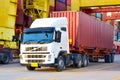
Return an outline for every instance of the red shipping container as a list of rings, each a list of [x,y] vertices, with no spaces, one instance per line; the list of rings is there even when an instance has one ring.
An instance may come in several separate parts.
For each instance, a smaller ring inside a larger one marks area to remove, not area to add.
[[[66,0],[55,0],[63,3],[66,3]]]
[[[67,6],[71,6],[71,0],[67,0],[66,4],[67,2]]]
[[[62,12],[58,11],[60,12],[53,12],[51,15],[51,17],[67,17],[68,21],[69,37],[70,40],[72,40],[72,46],[75,46],[77,48],[82,45],[87,48],[98,48],[102,49],[106,48],[111,49],[113,48],[113,27],[110,25],[101,21],[97,20],[94,18],[82,12],[66,11],[60,11]]]
[[[54,11],[55,9],[55,7],[50,6],[50,12]]]
[[[55,11],[65,11],[66,9],[66,4],[58,1],[55,1]]]
[[[24,15],[21,4],[21,0],[18,0],[17,11],[16,24],[16,25],[21,26],[23,26],[24,22]]]

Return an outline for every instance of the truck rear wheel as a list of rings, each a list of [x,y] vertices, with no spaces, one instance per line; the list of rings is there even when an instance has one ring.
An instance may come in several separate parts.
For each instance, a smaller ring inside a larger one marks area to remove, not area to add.
[[[74,66],[78,68],[82,67],[82,59],[80,54],[77,54],[78,57],[77,58],[74,62]]]
[[[84,52],[82,55],[82,67],[86,67],[88,64],[88,57]]]
[[[31,71],[36,69],[34,68],[36,67],[27,66],[26,67],[27,69]]]
[[[91,55],[89,55],[89,62],[93,62],[93,56]]]
[[[114,61],[114,53],[111,53],[111,63],[115,62]]]
[[[60,72],[61,71],[64,69],[65,69],[65,65],[64,58],[61,56],[58,57],[58,62],[57,60],[58,64],[56,68],[56,70]]]
[[[3,64],[8,64],[10,59],[8,55],[6,54],[4,54],[1,62]]]
[[[105,55],[105,63],[111,63],[111,59],[112,60],[111,54],[107,54],[109,55]]]

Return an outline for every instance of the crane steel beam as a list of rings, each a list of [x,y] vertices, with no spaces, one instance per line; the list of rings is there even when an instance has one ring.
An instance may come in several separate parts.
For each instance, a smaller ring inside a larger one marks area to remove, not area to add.
[[[82,11],[87,13],[91,13],[104,12],[120,12],[120,7],[116,7],[112,8],[108,7],[109,8],[104,8],[92,9],[83,9]]]
[[[101,6],[114,6],[118,5],[119,7],[120,3],[120,0],[81,0],[80,5],[80,7],[88,7]]]
[[[81,7],[96,7],[109,6],[119,6],[120,4],[120,0],[72,0],[71,3],[72,3],[71,6],[71,10],[80,10]]]

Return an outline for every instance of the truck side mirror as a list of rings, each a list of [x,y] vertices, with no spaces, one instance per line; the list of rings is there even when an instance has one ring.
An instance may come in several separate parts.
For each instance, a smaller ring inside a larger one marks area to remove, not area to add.
[[[12,41],[16,42],[19,41],[19,36],[17,35],[12,37]]]
[[[55,34],[55,42],[61,42],[61,32],[60,31],[56,31]]]
[[[17,42],[17,41],[21,41],[22,37],[22,32],[21,34],[13,36],[12,39],[12,41]]]

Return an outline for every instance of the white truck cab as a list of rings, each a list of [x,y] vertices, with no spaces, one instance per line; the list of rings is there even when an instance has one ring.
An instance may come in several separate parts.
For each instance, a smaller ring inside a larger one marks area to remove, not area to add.
[[[22,65],[26,65],[28,70],[33,70],[37,67],[46,66],[55,66],[59,64],[65,64],[61,62],[57,63],[59,56],[65,54],[69,53],[69,44],[68,35],[68,31],[67,24],[68,26],[67,18],[63,18],[65,17],[61,18],[49,18],[37,19],[33,22],[31,26],[23,31],[21,43],[20,48],[20,62]],[[61,57],[60,58],[61,60]],[[59,69],[60,71],[60,68]]]

